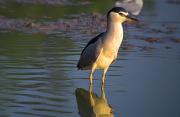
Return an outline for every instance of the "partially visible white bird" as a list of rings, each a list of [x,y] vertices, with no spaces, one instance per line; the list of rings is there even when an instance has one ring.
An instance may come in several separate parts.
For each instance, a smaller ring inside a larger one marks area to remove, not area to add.
[[[92,78],[93,78],[92,74],[94,73],[95,69],[103,69],[102,82],[102,84],[104,84],[105,76],[108,69],[111,63],[112,63],[116,60],[119,48],[122,42],[123,38],[123,32],[122,23],[126,21],[137,21],[137,19],[131,17],[130,18],[128,13],[124,8],[120,7],[114,7],[108,12],[107,17],[107,28],[106,32],[104,32],[95,37],[91,40],[89,42],[82,51],[81,56],[80,54],[80,59],[77,65],[78,69],[82,69],[82,70],[91,68],[90,69],[91,71],[89,78],[90,78],[90,84],[92,84]]]
[[[115,2],[115,6],[118,7],[122,7],[127,10],[127,11],[133,15],[139,15],[142,9],[143,5],[143,0],[118,0]]]

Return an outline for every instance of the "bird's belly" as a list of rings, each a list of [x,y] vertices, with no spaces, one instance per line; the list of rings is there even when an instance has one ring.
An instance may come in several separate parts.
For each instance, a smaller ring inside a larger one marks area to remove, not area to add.
[[[114,56],[112,54],[108,56],[109,55],[107,55],[102,52],[97,59],[95,63],[96,63],[96,68],[99,69],[103,69],[107,67],[111,64],[114,59]]]

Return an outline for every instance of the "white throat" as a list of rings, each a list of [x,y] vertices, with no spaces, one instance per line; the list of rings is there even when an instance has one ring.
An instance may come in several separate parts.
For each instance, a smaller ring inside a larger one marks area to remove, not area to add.
[[[109,22],[107,28],[107,41],[108,43],[112,43],[114,47],[118,50],[122,42],[123,38],[123,30],[122,23],[120,22],[114,22],[116,23]]]

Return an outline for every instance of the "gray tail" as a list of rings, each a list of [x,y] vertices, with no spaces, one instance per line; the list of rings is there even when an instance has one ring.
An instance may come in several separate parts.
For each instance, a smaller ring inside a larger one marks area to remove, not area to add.
[[[77,67],[78,70],[82,69],[81,65],[80,67],[80,62],[78,62]]]

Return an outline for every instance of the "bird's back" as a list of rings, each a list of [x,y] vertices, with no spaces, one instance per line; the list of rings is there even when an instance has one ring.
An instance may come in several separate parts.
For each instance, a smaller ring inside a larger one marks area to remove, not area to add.
[[[101,33],[89,41],[87,45],[86,45],[82,51],[79,62],[78,61],[77,68],[80,69],[86,69],[90,67],[91,67],[91,66],[96,60],[100,53],[100,51],[102,47],[101,48],[102,42],[102,40],[101,40],[104,36],[105,32]]]

